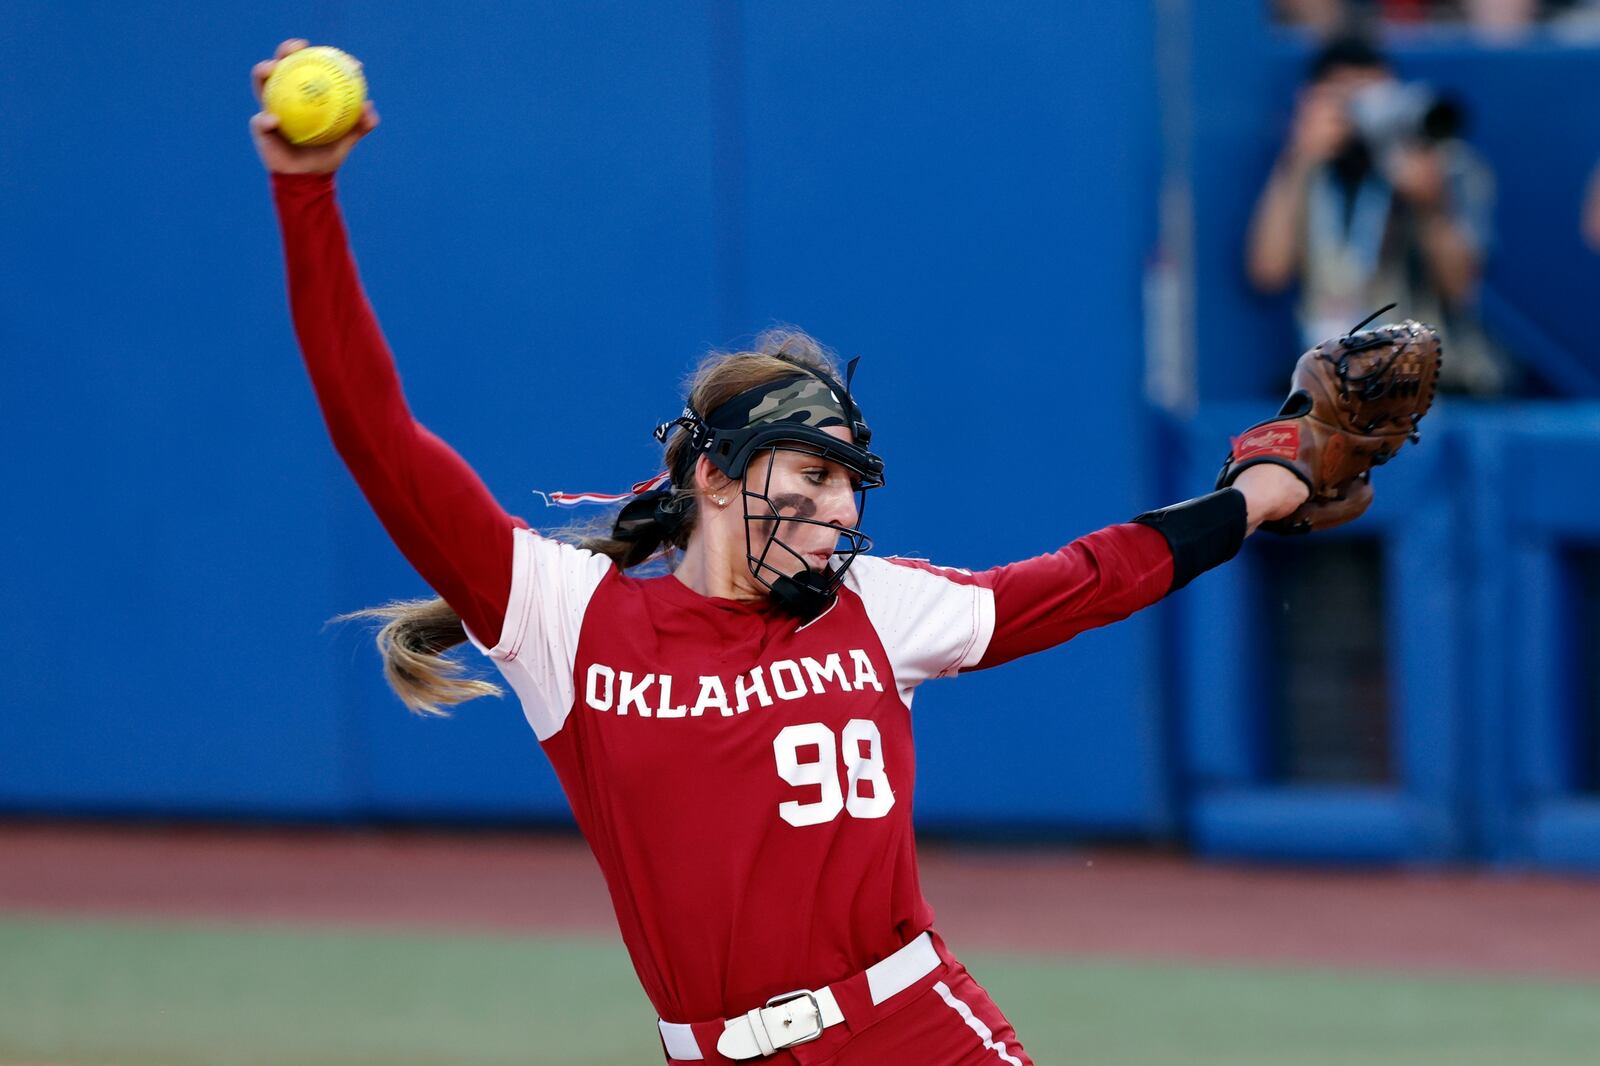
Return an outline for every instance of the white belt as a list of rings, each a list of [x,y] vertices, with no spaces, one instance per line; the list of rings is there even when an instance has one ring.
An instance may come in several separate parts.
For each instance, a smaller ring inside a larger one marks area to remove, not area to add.
[[[757,1008],[724,1022],[724,1029],[717,1042],[717,1052],[728,1059],[743,1060],[772,1055],[780,1050],[818,1039],[824,1030],[845,1020],[831,989],[826,987],[815,991],[799,990],[773,997],[765,1008]],[[929,935],[926,931],[905,946],[864,971],[872,1003],[876,1006],[938,968],[941,961]],[[691,1025],[661,1021],[657,1023],[668,1055],[677,1060],[700,1060],[705,1058]]]

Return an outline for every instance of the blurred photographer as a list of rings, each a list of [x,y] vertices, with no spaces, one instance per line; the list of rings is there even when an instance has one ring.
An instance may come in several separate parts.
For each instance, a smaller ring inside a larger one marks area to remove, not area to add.
[[[1486,166],[1460,139],[1461,108],[1419,85],[1399,81],[1381,53],[1362,37],[1342,37],[1327,43],[1314,59],[1298,103],[1291,134],[1256,205],[1247,242],[1247,272],[1255,288],[1272,294],[1300,282],[1299,323],[1306,346],[1347,330],[1377,308],[1393,301],[1402,316],[1441,324],[1446,354],[1440,385],[1445,391],[1493,396],[1509,390],[1513,368],[1486,338],[1472,313],[1490,235],[1494,179]]]

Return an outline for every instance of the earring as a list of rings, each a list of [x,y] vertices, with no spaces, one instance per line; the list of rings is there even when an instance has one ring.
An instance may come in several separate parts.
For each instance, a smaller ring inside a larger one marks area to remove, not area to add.
[[[720,496],[713,497],[713,502],[720,507],[725,507],[727,504],[727,500]]]

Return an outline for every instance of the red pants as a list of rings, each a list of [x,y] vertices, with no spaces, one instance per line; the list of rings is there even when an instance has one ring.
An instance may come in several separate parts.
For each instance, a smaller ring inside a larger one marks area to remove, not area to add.
[[[668,1059],[670,1066],[1034,1066],[1022,1048],[1013,1029],[986,992],[951,954],[935,933],[934,941],[943,965],[878,1006],[864,1027],[852,1026],[850,1006],[842,1004],[846,1021],[826,1030],[818,1040],[740,1064],[717,1054],[714,1048],[703,1048],[703,1061]]]

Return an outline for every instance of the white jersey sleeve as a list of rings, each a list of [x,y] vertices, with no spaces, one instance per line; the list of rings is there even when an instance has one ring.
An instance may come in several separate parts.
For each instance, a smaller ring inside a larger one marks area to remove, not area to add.
[[[882,643],[895,672],[898,687],[906,693],[927,679],[952,675],[977,663],[986,652],[995,628],[994,592],[968,571],[937,567],[918,560],[859,556],[846,573],[845,584],[860,596],[869,618]]]
[[[584,615],[597,587],[614,565],[607,557],[538,535],[529,529],[515,530],[510,594],[499,643],[489,648],[475,635],[467,633],[475,646],[495,663],[523,704],[524,713],[540,742],[560,732],[575,699],[573,672]]]

